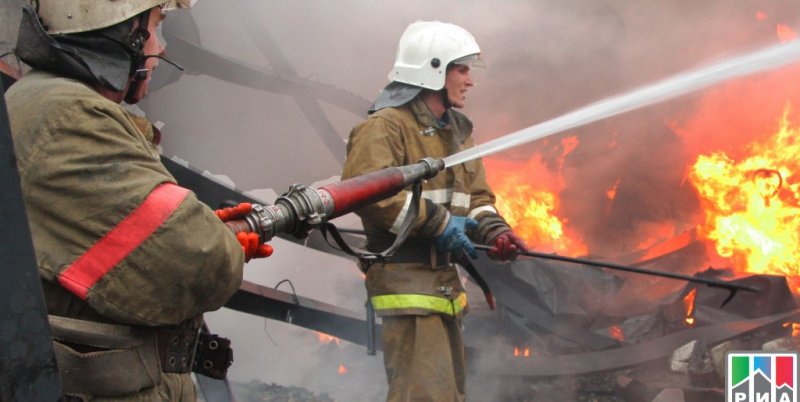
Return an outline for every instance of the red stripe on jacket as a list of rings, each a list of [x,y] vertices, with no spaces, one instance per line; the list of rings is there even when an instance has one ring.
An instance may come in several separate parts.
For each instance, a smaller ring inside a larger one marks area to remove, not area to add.
[[[139,206],[60,274],[58,283],[82,299],[86,299],[89,289],[148,238],[173,213],[190,191],[171,183],[165,183],[155,188]]]

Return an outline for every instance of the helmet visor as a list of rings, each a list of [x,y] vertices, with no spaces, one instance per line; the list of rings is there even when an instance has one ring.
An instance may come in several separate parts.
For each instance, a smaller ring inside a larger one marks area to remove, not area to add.
[[[451,64],[465,65],[471,68],[469,69],[482,69],[486,68],[485,62],[480,56],[480,54],[471,54],[473,55],[468,55],[457,59],[452,61]]]

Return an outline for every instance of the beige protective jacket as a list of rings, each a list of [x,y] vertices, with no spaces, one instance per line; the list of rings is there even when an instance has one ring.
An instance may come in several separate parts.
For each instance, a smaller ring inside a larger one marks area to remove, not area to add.
[[[426,157],[439,159],[475,145],[471,137],[472,123],[465,115],[451,109],[447,111],[447,124],[439,128],[434,116],[424,101],[418,97],[403,106],[381,109],[356,126],[350,134],[342,180],[393,166],[412,164]],[[372,265],[367,274],[366,284],[369,296],[379,315],[420,314],[439,313],[459,316],[466,306],[466,297],[455,267],[432,269],[431,264],[413,263],[389,263]],[[485,214],[496,215],[495,197],[486,181],[482,161],[477,159],[449,168],[423,183],[420,213],[407,244],[421,244],[432,245],[435,232],[442,226],[443,209],[453,215],[477,218]],[[391,244],[392,234],[396,234],[409,210],[411,191],[407,189],[398,194],[357,211],[368,234],[368,247],[375,251]]]
[[[232,232],[191,192],[178,186],[160,162],[153,140],[153,127],[147,120],[133,115],[117,104],[101,96],[83,83],[33,70],[8,89],[6,98],[26,210],[49,314],[92,321],[149,327],[180,324],[199,325],[202,313],[219,309],[241,285],[244,258],[241,247]]]

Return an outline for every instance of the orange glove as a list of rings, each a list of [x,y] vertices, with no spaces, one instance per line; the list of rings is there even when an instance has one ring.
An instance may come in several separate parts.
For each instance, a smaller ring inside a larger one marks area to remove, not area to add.
[[[242,231],[236,233],[236,237],[240,244],[245,255],[245,261],[247,262],[254,258],[262,258],[269,257],[273,252],[273,247],[267,244],[260,243],[260,239],[258,234],[253,232],[246,232]],[[216,210],[215,213],[223,222],[234,220],[244,219],[252,210],[252,204],[248,203],[241,203],[235,206]]]
[[[252,208],[252,204],[248,203],[241,203],[233,207],[230,207],[221,209],[217,209],[215,212],[218,217],[224,222],[231,220],[243,219],[251,212]]]
[[[505,261],[515,260],[519,251],[525,252],[529,251],[523,239],[522,239],[511,231],[506,231],[495,238],[488,253],[488,254],[491,259]]]
[[[237,239],[242,246],[242,249],[245,255],[245,261],[247,262],[254,258],[262,258],[269,257],[273,252],[273,248],[268,244],[260,243],[260,239],[258,234],[253,232],[239,232],[235,235]]]

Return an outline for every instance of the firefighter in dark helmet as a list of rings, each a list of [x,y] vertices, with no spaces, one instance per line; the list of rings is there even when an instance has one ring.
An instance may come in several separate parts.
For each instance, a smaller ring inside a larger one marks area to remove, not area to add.
[[[495,208],[495,197],[486,181],[484,167],[479,159],[449,168],[423,183],[419,213],[410,237],[386,263],[364,264],[369,301],[382,320],[384,361],[389,387],[387,401],[463,401],[465,397],[465,359],[460,320],[467,306],[466,294],[453,261],[455,255],[462,253],[477,257],[470,240],[491,245],[490,257],[501,260],[515,259],[518,251],[525,250],[525,243],[514,234]],[[350,134],[342,179],[350,178],[387,167],[404,165],[428,157],[439,159],[473,146],[472,123],[466,116],[455,110],[465,105],[467,91],[473,86],[471,70],[482,65],[479,47],[471,34],[459,26],[437,21],[419,21],[409,25],[400,39],[394,66],[389,75],[390,84],[383,89],[367,119],[357,125]],[[373,251],[385,249],[399,232],[410,210],[411,191],[406,191],[357,211],[367,234],[367,248]]]
[[[272,248],[243,233],[235,234],[222,222],[249,212],[246,204],[216,212],[201,203],[192,192],[179,186],[160,162],[157,145],[161,135],[148,120],[129,112],[120,103],[134,104],[146,96],[152,71],[164,58],[164,45],[159,41],[158,28],[169,9],[189,7],[189,0],[38,0],[25,5],[15,53],[33,69],[7,90],[6,98],[26,209],[50,321],[63,389],[69,400],[193,401],[197,398],[190,374],[192,370],[221,378],[233,358],[227,340],[201,332],[202,313],[220,308],[240,286],[244,261],[269,255]]]

